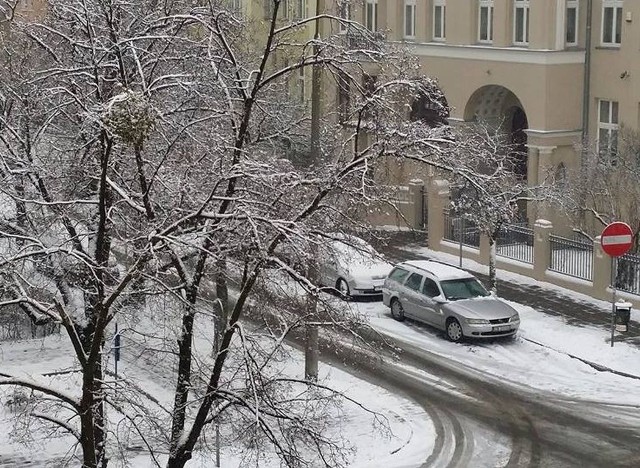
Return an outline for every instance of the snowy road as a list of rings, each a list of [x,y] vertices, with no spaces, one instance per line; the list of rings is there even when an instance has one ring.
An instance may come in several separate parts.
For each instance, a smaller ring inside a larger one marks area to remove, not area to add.
[[[525,318],[520,336],[514,340],[495,340],[490,342],[448,343],[439,331],[411,322],[397,323],[380,302],[351,303],[369,317],[374,328],[390,337],[402,351],[397,362],[387,360],[380,368],[370,370],[370,378],[378,384],[383,380],[405,392],[424,407],[432,419],[437,434],[434,449],[425,466],[444,467],[598,467],[607,466],[640,467],[640,380],[598,370],[576,358],[583,354],[586,362],[598,353],[596,347],[609,352],[598,330],[564,328],[565,333],[547,333],[546,328],[563,329],[547,322],[554,319],[528,308],[519,307]],[[619,365],[640,375],[640,353],[622,344],[614,349]],[[570,335],[580,332],[583,343],[562,351],[563,346],[570,346]],[[609,359],[606,352],[601,354],[604,360]]]

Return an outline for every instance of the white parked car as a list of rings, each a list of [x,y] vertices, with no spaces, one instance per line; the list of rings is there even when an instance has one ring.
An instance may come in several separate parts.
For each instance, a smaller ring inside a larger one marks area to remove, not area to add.
[[[383,283],[393,266],[383,259],[381,255],[367,242],[357,237],[341,235],[339,238],[331,241],[320,248],[317,259],[319,280],[323,286],[335,288],[342,298],[347,299],[351,297],[381,295]]]
[[[449,340],[457,342],[467,337],[474,338],[489,338],[511,336],[515,335],[520,325],[519,314],[514,308],[487,291],[477,278],[461,269],[434,261],[407,261],[396,265],[385,281],[383,289],[383,301],[391,310],[392,316],[397,320],[402,320],[406,317],[428,324],[445,331]]]

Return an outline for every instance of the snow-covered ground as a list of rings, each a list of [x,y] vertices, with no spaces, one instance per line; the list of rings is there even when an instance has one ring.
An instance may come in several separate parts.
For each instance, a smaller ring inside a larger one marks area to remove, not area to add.
[[[561,316],[550,316],[519,304],[511,303],[521,314],[521,326],[517,339],[457,344],[446,341],[442,334],[432,329],[409,322],[398,323],[392,319],[387,308],[380,302],[352,302],[348,305],[368,317],[372,326],[393,337],[455,361],[473,371],[498,378],[513,385],[531,389],[551,399],[575,398],[619,405],[636,405],[640,389],[640,349],[620,341],[613,348],[608,344],[609,330],[605,327],[568,325]],[[376,426],[372,414],[355,405],[345,404],[337,430],[341,431],[357,450],[353,455],[350,467],[404,467],[421,466],[433,449],[435,430],[426,412],[415,403],[329,366],[321,365],[322,382],[365,404],[367,408],[380,413],[388,422],[392,433],[386,433]],[[69,369],[75,364],[61,352],[65,337],[51,337],[43,340],[0,343],[0,369],[5,372],[39,374]],[[13,440],[10,408],[0,404],[0,466],[20,466],[30,459],[31,450],[46,454],[49,459],[65,456],[69,439],[53,439],[44,446],[25,448]],[[170,400],[171,386],[153,380],[148,372],[139,372],[138,377],[146,390],[164,400]],[[221,465],[225,467],[239,466],[241,455],[223,447]],[[292,376],[298,376],[303,368],[300,354],[287,365]],[[418,253],[457,264],[457,258],[421,249]],[[514,282],[526,283],[532,281],[516,274],[499,272],[499,276]],[[191,466],[212,466],[211,460],[196,459]],[[134,466],[151,466],[146,458],[137,458]],[[479,270],[485,267],[466,261],[464,267]],[[0,396],[0,402],[5,402],[11,395],[5,391]],[[135,373],[136,369],[124,365],[121,371]],[[259,466],[279,466],[274,459]],[[605,309],[610,306],[606,302],[592,300]],[[575,294],[578,300],[590,300],[584,296]],[[597,370],[596,367],[611,369],[616,372]],[[638,378],[620,375],[615,372],[624,373]],[[562,294],[574,294],[563,290]]]
[[[428,350],[466,364],[472,367],[521,385],[554,392],[558,395],[571,396],[621,403],[637,404],[637,397],[640,393],[640,348],[624,342],[616,342],[614,346],[610,346],[610,328],[606,326],[581,326],[569,325],[562,316],[550,316],[523,305],[511,302],[521,316],[521,325],[516,339],[511,342],[498,341],[455,344],[445,341],[442,336],[432,329],[409,324],[394,322],[384,306],[372,303],[361,305],[365,313],[370,316],[372,325],[391,335],[413,343],[428,346]],[[498,277],[503,280],[519,284],[535,284],[581,302],[589,302],[606,311],[611,309],[611,304],[547,283],[539,282],[518,274],[498,270]],[[457,266],[459,261],[457,256],[430,250],[426,248],[408,248],[407,253],[422,257],[429,257]],[[463,267],[468,270],[486,273],[486,266],[464,258]],[[591,365],[616,371],[612,372],[598,370]],[[615,372],[638,377],[634,378],[621,376]],[[624,386],[626,392],[620,392],[620,386]]]
[[[364,406],[345,401],[340,409],[340,416],[334,426],[355,450],[350,456],[350,466],[362,468],[420,466],[432,450],[435,430],[425,411],[415,403],[330,366],[321,364],[319,381]],[[66,356],[63,350],[67,345],[65,336],[52,336],[45,339],[0,343],[0,370],[15,375],[36,375],[69,370],[75,367],[72,359]],[[15,414],[9,405],[5,405],[14,395],[13,391],[0,388],[0,466],[45,466],[44,460],[49,460],[51,466],[56,466],[57,460],[67,457],[71,441],[69,437],[52,437],[45,443],[38,441],[27,447],[18,443],[14,436],[23,437],[22,431],[15,431],[11,421]],[[123,375],[135,376],[139,385],[165,403],[169,403],[172,397],[171,388],[158,382],[150,371],[138,369],[124,360],[120,362],[119,373]],[[221,467],[240,467],[243,454],[224,447],[221,451]],[[300,377],[304,367],[302,354],[291,350],[295,358],[286,364],[288,373],[294,377]],[[75,379],[56,376],[56,388],[73,394]],[[155,466],[147,456],[136,456],[130,466],[140,467]],[[190,466],[213,467],[211,458],[195,457]],[[269,463],[268,456],[258,466],[281,466],[274,456]],[[167,458],[161,456],[158,460],[162,463]]]

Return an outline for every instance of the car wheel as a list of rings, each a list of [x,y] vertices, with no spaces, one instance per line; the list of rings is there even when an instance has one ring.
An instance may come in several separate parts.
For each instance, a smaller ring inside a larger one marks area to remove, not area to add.
[[[453,342],[460,342],[464,337],[461,325],[460,324],[457,319],[453,318],[448,318],[446,325],[446,334],[448,339]]]
[[[336,284],[336,288],[339,294],[344,300],[348,300],[350,297],[350,289],[348,284],[343,278],[339,278]]]
[[[402,305],[398,299],[394,298],[391,302],[391,314],[393,318],[399,321],[403,321],[405,317],[404,315],[404,311]]]

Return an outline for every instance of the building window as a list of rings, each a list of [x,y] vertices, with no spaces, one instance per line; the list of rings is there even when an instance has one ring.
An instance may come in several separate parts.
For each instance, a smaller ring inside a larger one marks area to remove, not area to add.
[[[622,21],[623,7],[623,0],[603,0],[602,31],[602,45],[617,45],[621,44]]]
[[[280,19],[289,19],[290,17],[290,11],[289,0],[282,0],[279,7],[278,14],[278,15]]]
[[[307,17],[307,1],[305,0],[296,0],[295,6],[295,10],[294,14],[296,19],[303,19]]]
[[[272,0],[263,0],[263,6],[264,18],[269,20],[271,19],[273,15],[274,1]]]
[[[530,0],[514,0],[514,45],[528,45],[529,39],[529,10]]]
[[[416,0],[405,0],[404,5],[404,38],[415,38],[416,20]]]
[[[297,83],[299,103],[304,103],[305,101],[305,96],[306,92],[305,87],[305,71],[304,67],[299,67],[298,72]]]
[[[365,25],[368,30],[373,31],[377,31],[377,0],[366,0],[365,11]]]
[[[617,158],[619,125],[618,114],[618,101],[599,100],[598,130],[598,147],[600,156],[607,159],[614,165]]]
[[[493,0],[479,0],[478,29],[478,38],[479,42],[490,43],[493,41],[493,27],[494,5]]]
[[[340,22],[339,31],[342,33],[346,33],[349,27],[348,21],[352,20],[351,19],[351,0],[343,0],[339,2],[339,15],[340,19],[346,22]]]
[[[566,46],[576,46],[578,43],[578,7],[579,3],[578,0],[567,0],[566,19]]]
[[[424,93],[414,100],[411,106],[409,117],[411,121],[420,121],[432,128],[448,125],[449,109],[445,96],[438,88],[429,93]]]
[[[230,7],[232,12],[234,13],[238,13],[242,12],[242,0],[231,0],[230,3]]]
[[[337,79],[338,91],[337,95],[338,105],[339,119],[340,123],[345,123],[349,119],[350,109],[350,98],[351,98],[349,77],[344,72],[340,72]]]
[[[444,40],[446,36],[445,24],[446,24],[446,0],[433,0],[433,40]]]
[[[556,186],[564,188],[568,187],[568,176],[566,167],[564,163],[560,163],[557,167],[554,176],[554,181]]]
[[[373,97],[375,93],[377,84],[377,76],[368,74],[364,74],[363,77],[362,88],[363,86],[363,96],[368,99]],[[362,114],[363,118],[368,119],[373,119],[375,116],[375,107],[373,102],[368,102],[362,110]]]

